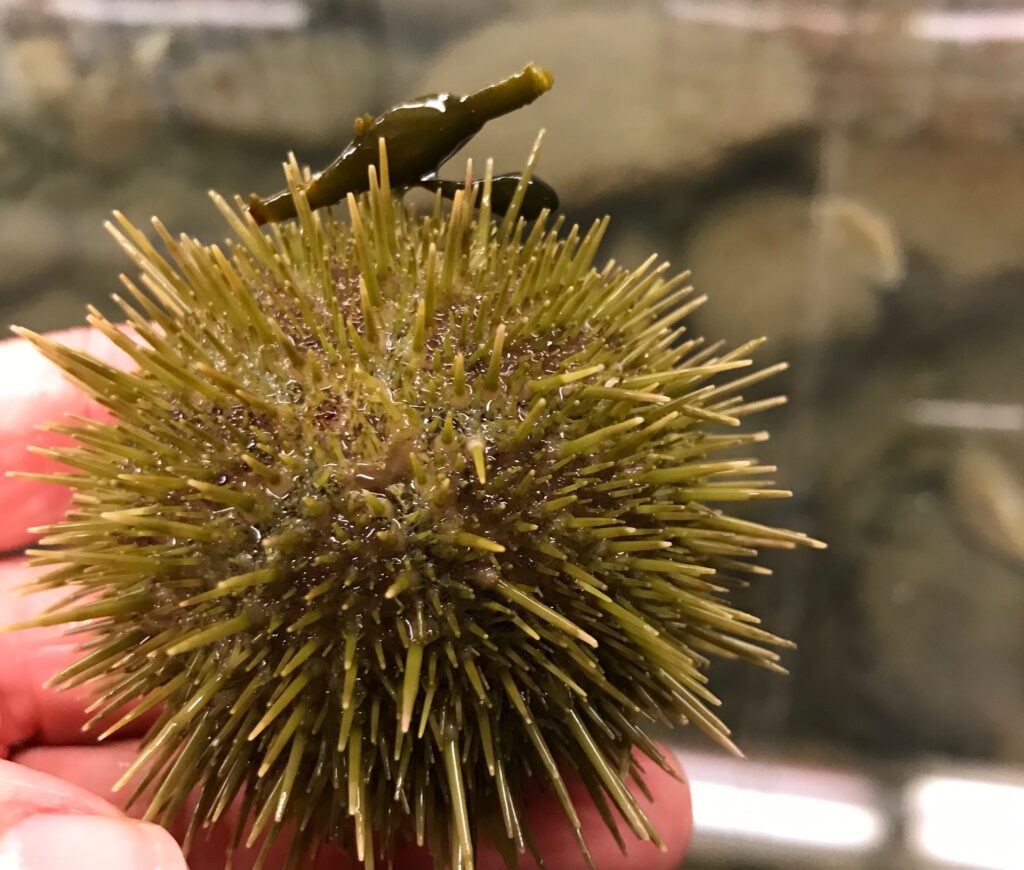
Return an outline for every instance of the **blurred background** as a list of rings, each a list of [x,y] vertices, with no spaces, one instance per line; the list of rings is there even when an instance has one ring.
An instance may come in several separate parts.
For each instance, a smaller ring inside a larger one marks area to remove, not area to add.
[[[763,614],[770,629],[799,641],[788,679],[723,664],[713,677],[749,762],[725,758],[692,733],[675,737],[693,782],[697,831],[688,868],[1024,868],[1024,4],[943,0],[664,0],[660,2],[479,0],[0,0],[0,321],[46,330],[81,323],[86,302],[104,307],[126,263],[100,226],[115,206],[141,222],[157,211],[168,226],[212,242],[227,232],[205,194],[277,190],[286,151],[318,168],[346,142],[355,116],[428,91],[471,91],[535,61],[553,69],[558,86],[532,108],[491,124],[467,151],[507,172],[520,166],[540,126],[547,129],[540,174],[558,189],[570,221],[615,216],[604,254],[635,265],[657,250],[711,296],[695,324],[712,338],[772,337],[761,361],[793,363],[771,386],[791,400],[760,419],[774,434],[763,453],[798,497],[756,517],[807,531],[831,543],[826,553],[785,554],[744,593],[743,606]]]

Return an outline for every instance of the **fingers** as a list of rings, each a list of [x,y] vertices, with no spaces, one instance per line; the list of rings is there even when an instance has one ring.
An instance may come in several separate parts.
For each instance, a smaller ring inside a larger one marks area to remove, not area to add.
[[[102,418],[106,411],[65,379],[58,368],[46,359],[26,340],[11,339],[0,342],[0,371],[5,372],[0,387],[0,474],[12,469],[31,472],[56,471],[59,467],[50,460],[27,452],[28,445],[51,446],[70,442],[61,436],[35,430],[43,423],[60,421],[67,413]],[[32,539],[25,529],[59,519],[69,503],[69,493],[63,488],[25,479],[2,477],[0,481],[0,551],[7,551],[24,546]],[[84,350],[104,361],[117,366],[125,366],[127,357],[99,333],[90,329],[80,328],[52,334],[61,343]]]
[[[639,795],[641,806],[665,841],[666,851],[660,851],[651,844],[638,842],[624,829],[627,852],[623,855],[582,785],[571,781],[569,787],[580,816],[584,835],[600,870],[674,870],[685,855],[691,832],[691,809],[689,788],[683,779],[675,779],[649,763],[645,767],[645,780],[654,801]],[[113,794],[109,789],[136,755],[136,745],[129,741],[99,747],[39,748],[26,751],[18,757],[21,763],[65,778],[116,802],[124,799],[125,793]],[[549,794],[537,792],[531,800],[528,809],[531,827],[548,867],[563,870],[581,870],[585,865],[555,798]],[[214,870],[223,867],[230,838],[228,828],[221,825],[209,839],[200,838],[190,856],[190,866],[195,870]],[[477,864],[478,870],[504,870],[505,864],[493,847],[483,842]],[[426,870],[430,863],[421,852],[405,852],[395,864],[405,870]],[[337,853],[322,855],[313,868],[339,867]],[[282,842],[274,852],[280,860],[268,863],[269,868],[283,866],[288,844]],[[244,851],[238,855],[235,866],[241,869],[251,867],[254,854]],[[525,857],[521,863],[522,870],[535,870],[537,864]]]
[[[12,748],[30,742],[53,744],[71,744],[91,741],[112,718],[85,734],[81,728],[90,716],[85,710],[95,697],[88,686],[67,690],[44,688],[45,683],[56,673],[81,658],[76,649],[83,639],[82,635],[69,636],[65,627],[58,626],[0,634],[0,758],[8,756]],[[23,595],[19,586],[39,572],[19,560],[0,561],[0,625],[29,620],[65,594],[57,590]],[[141,733],[157,712],[140,718],[124,736]]]
[[[64,781],[54,776],[19,765],[10,761],[0,760],[0,834],[15,826],[34,812],[69,813],[80,812],[102,816],[119,817],[121,813],[89,788]]]
[[[19,764],[56,776],[89,790],[120,806],[132,793],[132,785],[116,793],[111,789],[137,755],[139,746],[133,741],[119,741],[94,747],[42,747],[26,750],[17,756]],[[189,867],[193,870],[224,870],[233,836],[233,825],[237,815],[237,804],[213,830],[199,834],[189,854]],[[314,864],[309,865],[309,870],[333,870],[348,866],[340,852],[332,848],[325,850]],[[236,852],[232,864],[233,870],[252,870],[258,854],[258,847],[251,850],[241,849]],[[282,839],[271,851],[265,866],[270,870],[285,866],[289,843]],[[195,807],[191,799],[181,814],[181,822],[171,827],[178,839],[184,836],[188,819]],[[130,815],[139,815],[147,808],[144,798],[127,810]],[[399,863],[400,867],[416,870],[413,865]]]
[[[64,870],[73,866],[77,870],[187,870],[185,859],[171,835],[158,826],[134,821],[74,815],[39,814],[27,819],[0,839],[0,863],[26,870]]]
[[[65,693],[44,689],[43,684],[57,671],[74,661],[74,643],[64,637],[61,627],[0,634],[0,756],[6,756],[12,747],[41,736],[48,730],[55,732],[49,735],[60,742],[72,736],[68,731],[77,731],[83,720],[82,711],[88,702],[79,691]],[[27,620],[59,598],[59,594],[20,595],[17,588],[36,573],[20,560],[7,560],[0,568],[0,622],[7,624]]]
[[[156,826],[129,820],[110,805],[83,789],[46,774],[6,761],[0,761],[0,866],[30,870],[101,870],[188,870],[181,852],[171,835]]]

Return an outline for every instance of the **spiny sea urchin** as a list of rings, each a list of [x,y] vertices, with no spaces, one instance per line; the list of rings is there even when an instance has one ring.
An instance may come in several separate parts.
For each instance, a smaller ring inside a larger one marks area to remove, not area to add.
[[[583,233],[544,213],[531,226],[518,214],[535,156],[503,220],[490,214],[488,167],[478,213],[464,191],[420,218],[391,193],[384,143],[365,195],[348,197],[349,221],[310,210],[294,159],[285,171],[299,220],[262,231],[238,199],[237,211],[216,197],[236,236],[223,247],[172,235],[154,220],[168,258],[120,214],[114,234],[141,270],[141,286],[124,277],[126,330],[92,311],[88,320],[135,362],[124,372],[37,335],[23,333],[113,414],[111,423],[79,420],[55,428],[76,438],[77,446],[47,452],[75,471],[45,477],[75,490],[67,520],[48,528],[33,561],[53,568],[35,586],[69,588],[68,599],[33,625],[74,623],[90,632],[83,658],[54,679],[61,686],[97,681],[96,721],[135,702],[108,734],[157,707],[161,710],[125,780],[153,790],[147,817],[168,822],[192,790],[199,792],[189,836],[219,819],[243,793],[240,827],[269,844],[286,824],[294,827],[290,865],[297,867],[330,838],[372,864],[376,836],[385,855],[405,841],[427,842],[439,866],[471,868],[478,822],[509,856],[532,846],[524,822],[523,787],[531,776],[553,788],[585,854],[586,850],[562,772],[581,778],[614,831],[613,806],[639,839],[659,839],[625,784],[642,776],[633,749],[665,765],[646,728],[691,721],[730,747],[704,672],[710,656],[740,657],[777,670],[776,638],[725,601],[737,575],[756,572],[756,548],[815,543],[803,535],[729,517],[705,504],[779,497],[754,461],[715,456],[762,440],[765,433],[724,431],[776,400],[745,402],[739,393],[778,367],[733,379],[759,341],[730,350],[684,336],[684,318],[704,300],[653,258],[636,270],[591,266],[607,221]]]

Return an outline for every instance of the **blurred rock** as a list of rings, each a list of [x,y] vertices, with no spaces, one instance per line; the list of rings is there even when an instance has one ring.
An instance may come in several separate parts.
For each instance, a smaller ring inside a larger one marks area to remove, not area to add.
[[[869,201],[893,221],[909,252],[918,252],[963,286],[965,292],[958,298],[949,295],[933,299],[935,306],[970,305],[973,298],[968,284],[1009,271],[1024,269],[1024,200],[1017,192],[1024,188],[1024,148],[976,143],[967,148],[963,143],[917,142],[891,144],[875,141],[853,141],[837,169],[841,189]]]
[[[57,212],[35,204],[7,202],[0,207],[0,293],[6,293],[56,268],[67,259],[69,253],[64,244],[64,224]]]
[[[22,201],[62,214],[66,217],[74,215],[83,209],[90,207],[106,188],[102,180],[76,167],[61,167],[50,164],[45,171],[37,174],[33,177],[31,185],[22,197]]]
[[[115,207],[141,227],[148,227],[152,216],[158,216],[173,234],[185,232],[191,235],[201,234],[212,223],[222,224],[222,220],[210,200],[206,189],[191,178],[178,172],[171,175],[160,171],[160,167],[155,166],[140,171],[118,187],[106,192],[100,203],[106,212]],[[234,192],[226,191],[228,197]]]
[[[106,58],[89,71],[74,90],[67,103],[66,112],[71,128],[70,141],[76,155],[88,164],[105,167],[116,167],[138,154],[158,121],[160,112],[153,91],[153,86],[142,68],[129,56],[113,56]]]
[[[6,194],[10,191],[19,189],[30,175],[33,167],[25,154],[9,131],[0,127],[0,194]]]
[[[486,26],[446,49],[415,90],[469,92],[520,69],[530,59],[553,70],[556,87],[528,108],[493,122],[465,149],[477,162],[491,154],[502,171],[520,166],[540,127],[548,130],[539,172],[557,188],[568,205],[590,202],[660,180],[703,173],[715,167],[734,149],[807,125],[812,121],[812,84],[798,52],[783,38],[769,34],[744,34],[727,27],[685,24],[640,4],[531,14]]]
[[[904,494],[885,493],[875,525],[880,530],[888,523],[892,530],[884,539],[867,542],[863,552],[863,570],[857,581],[857,597],[864,620],[863,639],[868,655],[860,673],[848,675],[854,680],[854,697],[847,697],[845,708],[865,703],[877,709],[873,738],[885,742],[889,729],[896,745],[908,741],[918,749],[999,756],[1005,743],[1014,737],[1024,716],[1024,683],[1019,679],[1024,662],[1024,633],[1020,629],[1024,603],[1024,583],[1019,573],[982,557],[958,533],[944,500],[912,487]]]
[[[2,306],[0,317],[4,325],[13,324],[41,332],[85,325],[86,305],[100,303],[100,308],[107,308],[100,299],[87,291],[76,288],[68,289],[64,281],[41,284],[37,291],[24,297],[13,304]]]
[[[154,236],[148,221],[156,213],[174,234],[184,231],[214,240],[225,236],[225,224],[209,200],[205,189],[180,172],[169,172],[159,165],[128,174],[118,183],[107,183],[87,174],[68,170],[41,176],[21,202],[0,210],[0,293],[16,290],[34,295],[31,284],[45,274],[50,285],[56,282],[62,290],[83,295],[92,300],[103,299],[119,289],[118,274],[123,271],[133,272],[134,266],[103,227],[115,208],[123,212],[144,231]]]
[[[165,173],[157,166],[133,174],[118,185],[101,189],[86,203],[75,209],[66,229],[66,245],[75,252],[76,262],[81,263],[82,273],[76,283],[90,282],[88,289],[105,297],[113,292],[119,291],[118,274],[124,272],[134,275],[135,267],[105,229],[104,223],[110,219],[112,210],[117,209],[152,238],[157,239],[151,227],[151,218],[157,215],[174,236],[183,232],[210,241],[220,241],[226,234],[226,225],[208,198],[207,191],[188,177],[178,173]]]
[[[614,220],[610,226],[610,232],[607,238],[603,241],[595,264],[600,268],[610,259],[614,259],[620,265],[629,269],[636,269],[653,254],[659,254],[659,260],[665,259],[664,253],[652,239],[651,235],[644,227],[624,222],[617,224]],[[676,263],[672,266],[677,270],[682,270],[686,263]]]
[[[130,52],[132,62],[141,73],[148,75],[154,74],[167,59],[173,42],[173,32],[168,29],[154,29],[142,32],[132,43]]]
[[[335,31],[317,35],[253,35],[236,47],[199,51],[193,60],[172,73],[171,92],[176,111],[189,123],[218,132],[299,146],[320,145],[343,146],[350,137],[355,116],[375,109],[376,67],[374,51],[365,38],[348,31]]]
[[[861,200],[826,194],[815,199],[812,206],[816,229],[820,234],[825,256],[847,253],[851,270],[880,288],[893,288],[905,279],[907,266],[901,243],[895,228],[887,215],[874,209]]]
[[[1010,411],[1024,407],[1021,336],[1024,314],[1019,304],[1011,316],[998,315],[948,334],[943,342],[926,348],[901,334],[897,343],[850,360],[842,383],[829,382],[777,427],[762,454],[788,471],[783,480],[801,492],[817,491],[809,511],[830,548],[817,562],[800,604],[806,609],[796,693],[805,730],[863,752],[916,757],[939,752],[1017,762],[1024,760],[1019,724],[1024,716],[1024,634],[1019,630],[1024,609],[1024,565],[1020,558],[1024,502],[1024,438],[1004,423],[987,428],[985,402]],[[944,422],[919,414],[922,398],[962,406]]]
[[[1006,560],[1024,569],[1024,484],[1015,469],[995,451],[974,445],[963,449],[955,456],[948,476],[951,502],[965,528],[980,546],[995,558]]]
[[[945,43],[933,85],[932,126],[946,140],[964,145],[976,142],[1003,143],[1019,146],[1024,117],[1024,43],[1013,37],[1002,40],[994,40],[980,47],[967,41]],[[1020,8],[1019,3],[1011,3],[1018,13]]]
[[[828,37],[816,34],[808,36],[803,42],[816,68],[819,91],[819,105],[824,123],[850,125],[877,135],[894,137],[913,135],[928,127],[933,120],[936,77],[945,59],[947,46],[938,41],[912,38],[904,32],[904,12],[893,10],[892,20],[874,18],[875,27],[870,27],[863,19],[844,35]],[[920,5],[920,0],[912,0],[912,5]]]
[[[959,511],[947,496],[945,483],[958,439],[932,435],[874,442],[873,456],[817,507],[818,532],[830,542],[830,552],[815,566],[815,579],[806,586],[806,627],[799,637],[802,663],[796,693],[805,727],[817,737],[826,736],[856,751],[913,759],[937,753],[1020,762],[1014,743],[1024,711],[1024,690],[1019,677],[1024,664],[1024,635],[1020,631],[1020,616],[1024,609],[1024,577],[1004,560],[993,559],[967,536]],[[857,443],[863,425],[846,439],[833,439],[826,450],[838,455]],[[866,402],[858,401],[847,417],[868,416]],[[893,408],[873,407],[870,412],[883,421]]]
[[[810,35],[802,41],[819,74],[822,114],[830,121],[839,121],[871,135],[899,137],[924,134],[963,144],[982,142],[1010,143],[1018,140],[1024,115],[1021,80],[1024,69],[1024,45],[1012,38],[957,38],[951,28],[944,34],[923,35],[940,21],[923,22],[922,17],[935,11],[923,9],[922,0],[909,0],[902,11],[893,8],[893,0],[883,0],[884,14],[851,17],[849,32],[840,36]],[[971,33],[969,16],[964,18],[961,35]],[[951,25],[954,12],[945,21]]]
[[[505,16],[517,5],[516,0],[433,0],[429,3],[417,3],[406,0],[375,0],[374,5],[388,32],[401,39],[410,40],[422,46],[425,39],[431,42],[449,41],[463,36],[467,31]]]
[[[72,89],[76,79],[73,60],[67,41],[55,36],[33,36],[13,41],[0,47],[0,80],[6,100],[18,111],[31,113],[64,101]]]
[[[700,223],[681,261],[691,270],[696,287],[711,297],[699,314],[702,329],[708,336],[737,343],[758,335],[769,335],[773,346],[787,347],[799,342],[825,343],[840,337],[859,337],[871,332],[880,313],[879,291],[897,285],[903,276],[904,268],[899,241],[886,219],[861,202],[831,198],[818,199],[785,192],[759,192],[721,205]]]
[[[746,146],[817,125],[813,77],[800,48],[783,33],[746,31],[739,27],[689,23],[670,19],[661,23],[658,40],[651,49],[664,59],[664,77],[653,91],[641,95],[669,116],[672,127],[671,146],[678,152],[675,161],[685,174],[717,168],[723,158]]]

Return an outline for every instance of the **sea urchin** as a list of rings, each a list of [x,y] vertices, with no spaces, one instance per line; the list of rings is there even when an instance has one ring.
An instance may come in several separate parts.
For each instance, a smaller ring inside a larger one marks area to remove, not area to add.
[[[684,335],[684,319],[704,300],[653,258],[636,270],[592,265],[606,220],[583,233],[546,213],[531,224],[518,214],[534,157],[505,216],[491,216],[488,166],[480,202],[458,190],[449,211],[438,194],[432,213],[418,216],[391,192],[384,142],[366,194],[347,197],[348,221],[310,210],[294,159],[285,170],[298,221],[260,230],[240,199],[234,208],[215,197],[236,236],[223,247],[172,235],[155,220],[167,257],[120,214],[112,231],[142,272],[138,283],[123,277],[125,328],[92,311],[89,320],[134,362],[122,371],[38,335],[22,332],[112,414],[110,421],[59,425],[78,445],[47,452],[73,470],[45,478],[76,493],[66,520],[47,528],[33,561],[53,568],[35,586],[69,588],[69,598],[32,625],[72,624],[88,632],[82,659],[55,678],[58,686],[97,682],[96,721],[133,704],[108,734],[155,708],[160,711],[126,780],[149,793],[148,818],[168,822],[196,791],[190,835],[215,822],[243,794],[240,829],[268,844],[288,825],[295,867],[332,838],[367,862],[412,840],[428,844],[439,866],[471,869],[478,823],[510,857],[532,846],[524,823],[523,786],[532,777],[554,791],[586,854],[563,774],[581,778],[613,830],[615,809],[639,839],[659,840],[625,783],[642,775],[635,750],[665,767],[648,727],[690,721],[729,747],[728,729],[713,715],[705,670],[711,656],[740,657],[776,670],[778,640],[726,601],[759,548],[817,543],[804,536],[731,517],[706,505],[786,496],[761,478],[769,469],[733,455],[766,434],[735,430],[742,418],[777,401],[745,402],[739,393],[778,367],[736,378],[759,340],[731,350]]]

